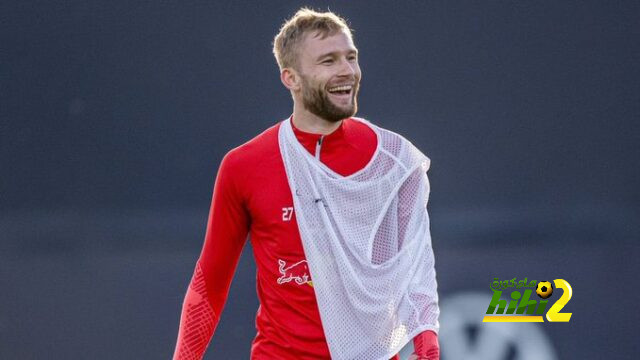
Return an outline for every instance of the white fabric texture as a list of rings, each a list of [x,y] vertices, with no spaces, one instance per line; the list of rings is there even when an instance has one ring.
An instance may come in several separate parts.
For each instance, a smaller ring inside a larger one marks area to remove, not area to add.
[[[324,331],[332,358],[338,360],[387,360],[418,334],[426,330],[438,331],[438,298],[428,216],[426,208],[429,194],[429,183],[426,173],[431,161],[412,144],[400,135],[378,127],[363,119],[354,119],[367,125],[376,133],[378,144],[373,157],[364,168],[349,176],[337,174],[309,153],[297,140],[291,125],[291,118],[282,122],[279,131],[279,144],[294,202],[295,214],[316,296]]]

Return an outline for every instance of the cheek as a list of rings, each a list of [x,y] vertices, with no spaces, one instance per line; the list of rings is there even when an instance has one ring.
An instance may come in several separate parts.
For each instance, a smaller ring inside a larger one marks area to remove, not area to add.
[[[322,76],[317,76],[312,79],[312,87],[313,87],[320,90],[324,90],[326,85],[326,79]]]
[[[334,70],[329,67],[323,66],[319,66],[313,69],[315,70],[310,74],[310,79],[316,84],[326,84],[330,78],[331,79],[333,75],[334,77]]]

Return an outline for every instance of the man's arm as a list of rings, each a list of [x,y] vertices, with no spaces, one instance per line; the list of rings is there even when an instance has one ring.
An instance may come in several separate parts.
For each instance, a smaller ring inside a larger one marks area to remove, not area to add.
[[[246,241],[249,225],[249,217],[243,203],[243,198],[238,190],[236,179],[240,179],[238,166],[228,153],[221,163],[214,188],[204,244],[184,299],[177,341],[173,359],[182,360],[201,359],[213,335],[228,295],[229,288],[243,247]]]
[[[431,330],[427,330],[417,335],[413,340],[414,346],[414,351],[409,360],[439,360],[440,356],[438,340],[437,334]]]

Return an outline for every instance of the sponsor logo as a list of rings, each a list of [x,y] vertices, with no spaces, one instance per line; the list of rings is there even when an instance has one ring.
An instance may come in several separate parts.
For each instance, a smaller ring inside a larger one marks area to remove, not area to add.
[[[294,281],[298,285],[302,285],[306,284],[310,286],[313,286],[308,268],[307,260],[300,261],[288,266],[285,261],[278,259],[279,267],[279,271],[282,275],[277,279],[277,284],[282,284]]]

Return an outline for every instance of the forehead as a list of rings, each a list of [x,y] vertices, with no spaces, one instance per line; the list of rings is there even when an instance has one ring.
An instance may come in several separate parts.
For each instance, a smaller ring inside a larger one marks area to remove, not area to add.
[[[305,35],[300,45],[300,56],[303,58],[310,58],[312,59],[328,53],[337,52],[342,52],[357,51],[357,50],[350,35],[343,31],[338,32],[327,36],[323,38],[319,32],[313,32]]]

